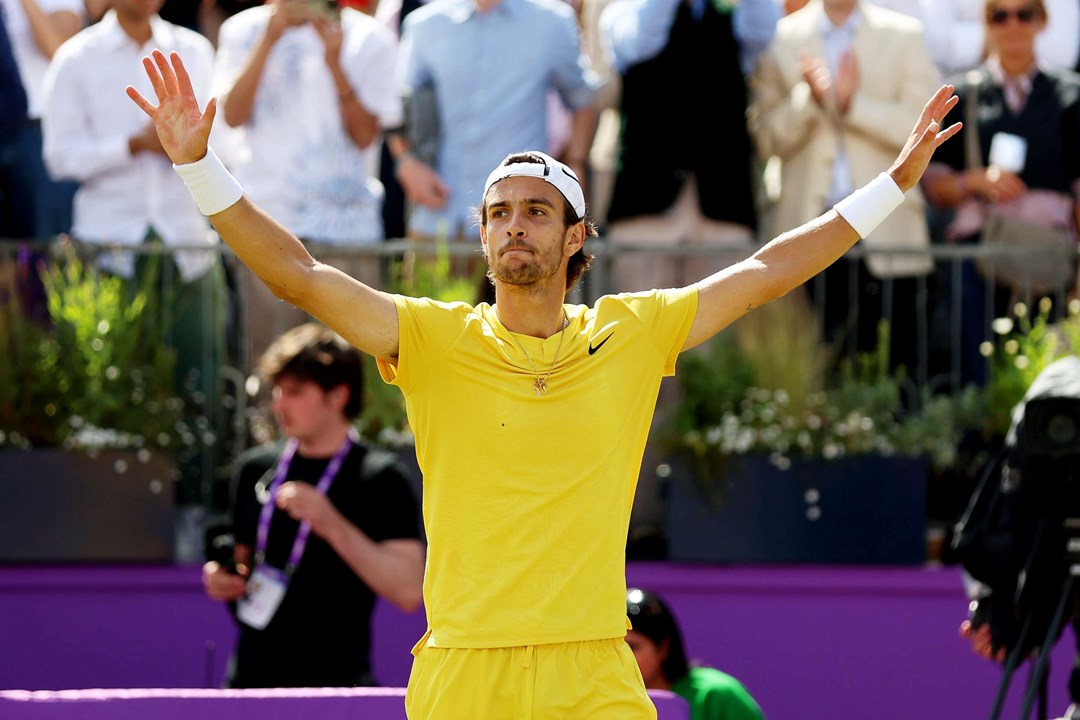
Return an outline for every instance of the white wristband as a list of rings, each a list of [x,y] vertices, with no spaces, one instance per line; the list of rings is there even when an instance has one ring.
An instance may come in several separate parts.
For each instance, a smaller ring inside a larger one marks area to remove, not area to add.
[[[201,212],[207,216],[221,212],[239,201],[243,195],[243,190],[239,183],[229,172],[209,146],[204,157],[195,162],[178,165],[173,165],[174,170],[180,175]]]
[[[904,201],[905,195],[888,173],[882,172],[873,180],[836,204],[833,209],[851,225],[861,238],[865,238]]]

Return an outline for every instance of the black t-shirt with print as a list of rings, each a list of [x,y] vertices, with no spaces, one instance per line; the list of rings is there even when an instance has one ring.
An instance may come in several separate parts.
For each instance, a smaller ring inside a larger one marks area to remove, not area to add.
[[[376,596],[323,539],[312,532],[281,604],[268,626],[260,632],[239,622],[240,636],[231,664],[228,683],[230,687],[344,687],[374,683],[370,665],[370,620]],[[326,495],[342,515],[374,541],[421,537],[417,501],[403,470],[392,454],[360,444],[351,449]],[[233,490],[232,517],[236,542],[254,548],[262,503],[284,445],[252,449],[240,457]],[[276,569],[285,567],[300,523],[277,509],[271,516],[265,561]],[[330,458],[311,459],[295,454],[285,480],[318,484]]]

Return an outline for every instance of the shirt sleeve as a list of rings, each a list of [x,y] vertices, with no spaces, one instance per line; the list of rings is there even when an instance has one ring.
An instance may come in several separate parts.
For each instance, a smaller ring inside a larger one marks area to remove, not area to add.
[[[696,286],[625,294],[616,296],[638,320],[644,328],[657,350],[664,359],[663,372],[666,377],[674,374],[676,361],[686,340],[696,315],[698,296]]]
[[[78,45],[70,42],[60,48],[51,63],[44,79],[42,123],[43,139],[43,156],[49,172],[57,179],[84,181],[114,169],[125,167],[131,160],[127,135],[121,131],[95,136],[91,134],[89,123],[81,111],[85,88],[90,85],[82,79],[83,64],[74,50]]]
[[[249,44],[241,37],[245,26],[240,22],[244,18],[237,16],[226,20],[220,27],[218,44],[214,62],[211,87],[213,95],[220,97],[226,94],[232,87],[241,73],[250,52]]]
[[[423,33],[417,27],[414,16],[410,14],[402,21],[400,41],[397,60],[397,86],[399,94],[403,95],[412,90],[423,86],[432,80],[430,71],[425,64],[422,52],[423,42],[418,40],[417,36]]]
[[[666,46],[678,5],[683,0],[617,0],[604,9],[600,18],[600,30],[609,61],[618,73],[624,73],[629,67],[654,57]]]
[[[701,706],[701,717],[707,720],[764,720],[763,714],[759,706],[741,684],[732,679],[729,685],[715,687],[709,690],[702,699]]]
[[[592,68],[587,55],[582,51],[581,44],[580,30],[573,12],[558,16],[559,21],[552,47],[552,57],[556,58],[553,70],[553,85],[566,107],[572,110],[578,110],[590,106],[593,102],[601,81]]]
[[[744,74],[751,74],[759,56],[768,46],[774,37],[777,23],[780,17],[780,7],[776,0],[744,0],[735,6],[732,17],[733,31],[740,48],[741,60]]]
[[[380,450],[370,450],[362,465],[363,482],[370,484],[372,490],[373,506],[379,508],[378,513],[373,513],[374,522],[365,527],[365,532],[375,542],[396,539],[420,539],[420,518],[417,499],[401,465],[390,453]]]
[[[403,116],[401,100],[395,80],[397,44],[391,33],[380,25],[376,25],[357,42],[347,44],[345,50],[345,72],[354,91],[365,108],[375,115],[382,127],[394,127],[401,124]]]
[[[471,311],[472,307],[464,303],[443,303],[426,298],[415,298],[399,295],[392,295],[397,309],[399,342],[398,357],[395,361],[377,360],[380,375],[386,383],[399,387],[405,395],[409,395],[417,378],[422,377],[426,368],[438,362],[457,337],[461,335],[464,327],[463,315]]]

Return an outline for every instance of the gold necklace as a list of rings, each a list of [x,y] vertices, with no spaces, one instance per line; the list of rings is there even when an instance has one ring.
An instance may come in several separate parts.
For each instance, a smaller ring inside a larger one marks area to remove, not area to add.
[[[561,329],[557,348],[552,363],[547,372],[542,377],[532,360],[523,346],[517,339],[513,332],[510,333],[511,339],[524,355],[531,368],[535,378],[533,386],[536,392],[537,397],[541,397],[547,394],[547,388],[546,381],[551,374],[558,360],[566,329],[569,322],[564,309],[564,322]]]

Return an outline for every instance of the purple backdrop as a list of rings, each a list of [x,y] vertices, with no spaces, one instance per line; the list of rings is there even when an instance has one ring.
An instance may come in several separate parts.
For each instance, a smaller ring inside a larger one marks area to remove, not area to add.
[[[772,720],[874,716],[879,720],[986,718],[1001,678],[1000,667],[975,657],[956,631],[967,610],[959,572],[956,568],[718,567],[647,563],[628,566],[628,583],[651,589],[668,599],[682,624],[690,657],[726,670],[744,682]],[[6,567],[0,569],[0,688],[36,690],[79,688],[194,688],[219,686],[235,633],[226,609],[204,597],[197,567],[83,567]],[[423,612],[406,615],[385,604],[376,609],[374,661],[383,684],[398,687],[407,681],[411,645],[424,629]],[[1061,713],[1067,703],[1064,689],[1075,646],[1070,630],[1055,649],[1051,665],[1050,709]],[[1018,716],[1027,671],[1017,673],[1003,718]]]

